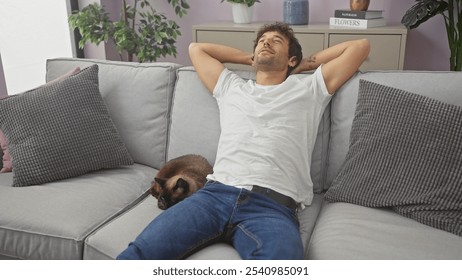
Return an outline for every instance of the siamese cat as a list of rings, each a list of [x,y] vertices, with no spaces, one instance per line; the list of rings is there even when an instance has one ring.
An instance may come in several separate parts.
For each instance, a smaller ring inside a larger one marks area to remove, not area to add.
[[[158,207],[163,210],[164,210],[170,207],[184,199],[204,186],[206,182],[206,176],[213,173],[213,168],[205,158],[199,155],[184,155],[169,161],[161,168],[155,177],[150,189],[150,193],[158,199]]]

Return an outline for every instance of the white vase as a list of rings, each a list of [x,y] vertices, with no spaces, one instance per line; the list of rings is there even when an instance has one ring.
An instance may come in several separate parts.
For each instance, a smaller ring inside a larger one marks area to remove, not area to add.
[[[252,20],[253,10],[253,6],[249,7],[245,4],[242,4],[232,3],[232,9],[233,19],[234,23],[240,23],[238,24],[246,23],[250,23]]]

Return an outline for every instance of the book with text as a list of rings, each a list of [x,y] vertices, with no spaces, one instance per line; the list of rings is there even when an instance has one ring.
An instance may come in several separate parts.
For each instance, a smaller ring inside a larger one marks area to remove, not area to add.
[[[340,18],[347,18],[362,19],[366,19],[379,18],[383,17],[383,11],[381,10],[374,10],[362,11],[342,10],[335,10],[335,14],[334,12],[335,17]]]
[[[349,19],[343,18],[331,17],[329,23],[330,26],[335,27],[340,27],[361,28],[367,28],[385,26],[386,22],[385,18],[367,19]]]

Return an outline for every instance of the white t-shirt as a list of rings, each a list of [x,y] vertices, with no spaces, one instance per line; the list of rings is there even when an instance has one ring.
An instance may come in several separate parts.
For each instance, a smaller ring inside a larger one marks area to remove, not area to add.
[[[319,123],[324,110],[331,98],[325,85],[320,66],[312,75],[290,75],[282,84],[271,86],[261,86],[250,80],[245,80],[227,69],[222,72],[213,93],[219,106],[221,131],[213,174],[209,175],[207,179],[218,181],[228,185],[237,186],[248,186],[257,185],[271,189],[292,198],[297,202],[306,205],[310,205],[313,197],[313,185],[310,175],[310,163]]]

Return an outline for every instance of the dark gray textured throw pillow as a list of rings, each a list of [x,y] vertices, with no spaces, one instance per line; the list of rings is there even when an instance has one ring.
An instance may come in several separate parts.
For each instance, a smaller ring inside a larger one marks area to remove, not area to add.
[[[0,100],[0,126],[8,140],[10,151],[13,161],[13,186],[24,186],[40,184],[81,175],[93,171],[133,164],[132,159],[120,137],[110,117],[99,90],[98,73],[98,65],[93,65],[77,74],[58,82],[25,92],[21,94]]]
[[[424,224],[462,236],[462,107],[441,102],[427,97],[367,81],[361,79],[358,100],[350,137],[350,147],[341,170],[324,197],[331,202],[347,202],[369,207],[390,207],[400,214],[418,221]]]

